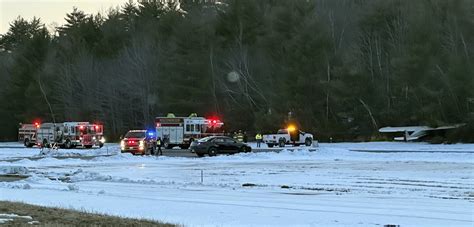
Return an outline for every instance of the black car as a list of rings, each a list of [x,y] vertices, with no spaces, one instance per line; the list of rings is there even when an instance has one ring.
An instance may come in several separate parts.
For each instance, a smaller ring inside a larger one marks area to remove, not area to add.
[[[220,153],[234,154],[240,152],[251,152],[251,147],[244,143],[238,141],[232,138],[224,136],[212,136],[210,137],[206,137],[196,141],[193,141],[190,146],[191,151],[196,153],[199,157],[203,157],[206,153],[210,156],[214,156]]]

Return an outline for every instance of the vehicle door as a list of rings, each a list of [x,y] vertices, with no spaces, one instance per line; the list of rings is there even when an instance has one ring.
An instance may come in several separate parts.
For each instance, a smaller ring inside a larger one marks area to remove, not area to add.
[[[227,152],[228,148],[227,149],[227,144],[225,142],[224,138],[215,138],[214,141],[213,141],[217,148],[220,152]]]
[[[304,143],[307,136],[306,137],[306,133],[300,130],[298,131],[299,133],[299,141],[297,142],[301,143]]]
[[[227,152],[234,153],[239,151],[240,147],[240,143],[235,140],[231,138],[225,138],[224,140],[226,144]]]

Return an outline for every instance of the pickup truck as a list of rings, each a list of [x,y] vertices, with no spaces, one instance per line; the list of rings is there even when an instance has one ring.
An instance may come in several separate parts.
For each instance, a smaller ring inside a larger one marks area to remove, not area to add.
[[[299,138],[296,140],[292,140],[292,137],[288,129],[281,129],[279,130],[278,130],[277,134],[273,134],[263,135],[263,142],[267,144],[270,148],[274,146],[278,146],[283,147],[287,144],[291,144],[297,146],[302,145],[311,146],[313,142],[313,135],[309,133],[307,133],[300,131],[295,132]]]
[[[135,155],[136,154],[146,155],[149,154],[154,155],[157,147],[156,140],[156,134],[153,132],[149,132],[146,130],[129,130],[121,141],[120,145],[121,149],[121,153],[129,152]]]

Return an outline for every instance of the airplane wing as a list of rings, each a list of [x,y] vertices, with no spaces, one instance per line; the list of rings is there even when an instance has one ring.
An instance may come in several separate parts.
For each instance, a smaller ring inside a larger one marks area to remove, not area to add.
[[[432,129],[433,130],[442,130],[453,129],[465,126],[467,124],[454,124],[456,125],[451,125],[439,127]]]
[[[433,128],[426,126],[407,126],[405,127],[384,127],[379,129],[379,132],[384,133],[405,132],[411,132],[418,131],[429,130]]]
[[[466,124],[454,124],[456,125],[451,125],[434,128],[426,126],[417,126],[395,127],[384,127],[379,129],[379,132],[384,133],[400,133],[400,132],[404,133],[404,137],[395,137],[394,140],[399,141],[412,141],[417,140],[429,134],[429,131],[432,131],[445,130],[458,128],[463,126]]]

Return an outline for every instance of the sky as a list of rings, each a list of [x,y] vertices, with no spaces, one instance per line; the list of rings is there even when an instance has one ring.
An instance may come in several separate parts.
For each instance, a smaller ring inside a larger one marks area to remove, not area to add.
[[[65,23],[64,16],[65,18],[66,13],[72,12],[74,6],[88,14],[102,12],[100,13],[105,13],[112,7],[114,8],[127,2],[129,0],[0,0],[0,35],[8,32],[9,24],[19,16],[20,16],[30,21],[34,16],[39,17],[50,31],[55,26],[61,25]]]

